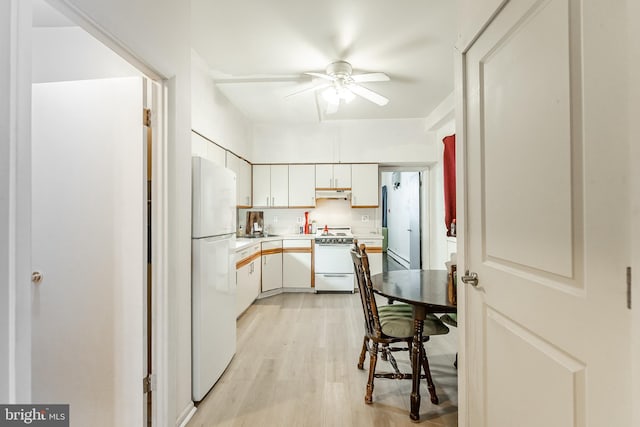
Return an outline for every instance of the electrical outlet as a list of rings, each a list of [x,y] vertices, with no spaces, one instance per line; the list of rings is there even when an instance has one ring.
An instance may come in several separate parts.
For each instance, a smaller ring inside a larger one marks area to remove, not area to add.
[[[273,218],[273,223],[278,223],[278,218],[279,217],[275,216]]]
[[[298,224],[302,224],[303,222],[303,218],[301,217],[297,217],[296,221]]]
[[[368,222],[369,220],[369,216],[367,215],[362,215],[361,217],[361,221],[364,222]]]

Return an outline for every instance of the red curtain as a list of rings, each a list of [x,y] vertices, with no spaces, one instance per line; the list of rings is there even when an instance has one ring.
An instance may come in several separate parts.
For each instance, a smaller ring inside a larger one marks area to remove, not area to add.
[[[447,229],[447,236],[455,235],[455,231],[451,229],[452,222],[454,222],[456,218],[456,179],[455,156],[455,134],[447,136],[443,139],[444,148],[443,159],[444,183],[444,195],[445,217],[445,222]]]

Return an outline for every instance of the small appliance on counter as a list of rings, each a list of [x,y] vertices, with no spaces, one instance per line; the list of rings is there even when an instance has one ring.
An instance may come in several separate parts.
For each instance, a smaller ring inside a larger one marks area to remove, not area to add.
[[[246,218],[245,237],[264,237],[264,211],[246,211]]]

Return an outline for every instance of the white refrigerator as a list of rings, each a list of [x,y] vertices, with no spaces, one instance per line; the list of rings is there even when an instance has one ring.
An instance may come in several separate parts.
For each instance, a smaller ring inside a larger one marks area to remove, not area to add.
[[[236,344],[236,324],[235,241],[236,219],[236,176],[232,171],[199,157],[193,157],[192,162],[192,356],[192,397],[195,402],[201,401],[222,374],[235,354]]]

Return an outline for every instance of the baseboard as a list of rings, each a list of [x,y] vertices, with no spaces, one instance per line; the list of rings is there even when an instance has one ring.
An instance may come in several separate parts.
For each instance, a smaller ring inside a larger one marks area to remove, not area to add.
[[[194,402],[190,402],[190,404],[185,407],[181,414],[178,418],[176,422],[176,425],[180,427],[185,427],[187,424],[191,419],[195,413],[197,409],[193,403]]]
[[[391,249],[388,249],[387,254],[389,256],[395,260],[397,262],[403,266],[408,269],[410,268],[410,262],[396,253]]]

